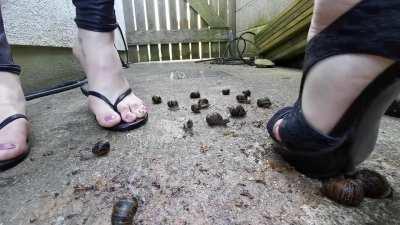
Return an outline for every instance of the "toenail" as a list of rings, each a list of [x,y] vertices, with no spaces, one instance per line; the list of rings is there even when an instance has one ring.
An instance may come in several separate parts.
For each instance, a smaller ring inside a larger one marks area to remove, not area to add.
[[[0,150],[9,150],[17,148],[16,147],[16,145],[14,144],[0,144]]]
[[[105,119],[106,122],[109,122],[115,119],[117,117],[114,115],[109,115],[111,116],[106,116]]]

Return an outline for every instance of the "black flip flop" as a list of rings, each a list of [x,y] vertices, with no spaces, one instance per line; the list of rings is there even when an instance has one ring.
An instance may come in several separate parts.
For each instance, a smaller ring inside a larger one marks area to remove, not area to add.
[[[4,171],[13,167],[17,165],[23,161],[29,154],[30,152],[29,143],[27,140],[28,144],[28,148],[26,152],[19,156],[13,159],[5,160],[0,160],[0,171]],[[2,122],[0,124],[0,130],[2,129],[11,123],[18,119],[23,119],[28,120],[28,118],[24,115],[20,114],[16,114],[7,118]]]
[[[86,86],[82,86],[81,89],[82,93],[87,97],[89,96],[93,96],[98,98],[105,102],[107,104],[116,112],[120,115],[120,114],[117,107],[119,103],[123,101],[126,97],[132,93],[132,89],[130,88],[121,94],[117,99],[113,105],[110,100],[108,98],[101,94],[95,91],[87,91]],[[128,131],[139,128],[140,127],[147,123],[148,117],[148,113],[146,113],[146,115],[142,118],[138,119],[133,122],[129,123],[121,121],[120,123],[113,127],[102,127],[105,129],[115,131]]]

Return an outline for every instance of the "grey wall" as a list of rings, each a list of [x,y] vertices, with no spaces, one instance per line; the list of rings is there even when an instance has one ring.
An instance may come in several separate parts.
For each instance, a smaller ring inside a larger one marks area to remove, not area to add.
[[[0,0],[3,16],[5,23],[5,27],[10,44],[17,45],[63,47],[72,47],[76,36],[76,26],[73,20],[75,16],[75,8],[72,3],[72,0]],[[125,30],[124,20],[122,6],[122,0],[116,0],[116,4],[115,8],[120,25]]]
[[[284,10],[290,3],[295,0],[236,0],[236,4],[237,12],[236,10],[237,19],[236,17],[237,28],[237,32],[240,33],[249,29],[257,26],[262,25],[271,20],[275,16]]]

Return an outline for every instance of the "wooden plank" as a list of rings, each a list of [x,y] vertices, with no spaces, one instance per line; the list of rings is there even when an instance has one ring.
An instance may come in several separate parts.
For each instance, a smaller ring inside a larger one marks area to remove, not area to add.
[[[160,30],[167,30],[167,20],[166,13],[165,0],[158,0],[158,4],[159,18]]]
[[[183,43],[182,46],[182,59],[190,59],[190,50],[189,43]]]
[[[169,31],[165,30],[159,31],[139,31],[131,33],[127,35],[129,45],[157,44],[158,43],[181,43],[198,42],[205,41],[203,42],[216,41],[224,41],[228,40],[229,34],[226,30],[213,30],[203,29],[201,30],[173,30]]]
[[[170,59],[170,57],[169,44],[162,44],[161,47],[162,60],[165,61],[169,61]]]
[[[199,43],[191,43],[192,49],[191,48],[192,59],[198,59],[200,58],[199,51]]]
[[[128,50],[129,56],[130,63],[131,62],[136,63],[138,62],[138,57],[137,46],[135,45],[131,45],[133,46],[129,46]]]
[[[187,12],[187,5],[185,0],[179,0],[180,16],[180,29],[183,30],[188,30],[189,28],[189,16]],[[190,59],[190,50],[189,43],[182,43],[181,45],[181,49],[182,59]]]
[[[134,33],[138,33],[137,32],[141,33],[142,32],[146,32],[146,24],[145,20],[146,20],[144,12],[145,8],[144,3],[143,5],[143,0],[134,0],[136,17],[136,21],[137,31],[132,32]],[[148,49],[146,43],[141,43],[139,47],[139,61],[141,62],[145,62],[149,61]],[[127,37],[128,39],[130,35],[127,33]],[[129,40],[128,43],[129,45]]]
[[[211,45],[211,56],[214,58],[218,58],[219,56],[219,42],[212,42]]]
[[[148,50],[148,46],[146,45],[140,45],[139,48],[139,54],[140,58],[139,61],[142,62],[148,62],[149,60]]]
[[[158,44],[153,44],[155,45],[150,45],[151,61],[160,61],[159,52]]]
[[[226,23],[223,19],[220,18],[215,10],[209,5],[208,4],[207,0],[188,0],[189,3],[192,8],[200,14],[210,27],[215,28],[224,28],[228,27]]]
[[[169,0],[170,14],[170,20],[171,30],[178,30],[178,24],[179,22],[177,16],[177,8],[176,1],[174,0]],[[179,42],[175,42],[170,41],[175,39],[174,38],[170,38],[169,37],[168,42],[171,43],[172,57],[173,60],[180,60],[180,55]],[[165,41],[161,41],[162,44]]]
[[[198,28],[198,15],[196,11],[194,11],[194,9],[190,7],[190,26],[191,28],[189,29],[193,30],[197,30]]]
[[[229,0],[219,0],[219,8],[220,12],[219,10],[220,17],[224,23],[228,25],[227,23],[228,19],[228,5],[227,1]]]
[[[209,43],[210,42],[202,42],[202,58],[210,58]]]
[[[132,32],[135,30],[134,23],[135,23],[134,21],[133,6],[133,2],[129,0],[124,0],[126,1],[121,1],[123,2],[124,16],[126,27],[127,32]]]
[[[146,0],[146,5],[147,19],[148,29],[151,30],[156,30],[156,25],[155,8],[154,1],[152,0]]]

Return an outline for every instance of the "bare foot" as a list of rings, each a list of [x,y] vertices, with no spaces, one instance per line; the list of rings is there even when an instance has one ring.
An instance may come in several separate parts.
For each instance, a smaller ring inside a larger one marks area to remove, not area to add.
[[[122,74],[122,66],[117,51],[114,46],[114,36],[113,32],[102,33],[79,29],[78,38],[78,42],[76,46],[73,50],[74,55],[78,58],[88,78],[89,90],[99,92],[108,98],[111,102],[115,102],[120,95],[129,88],[129,83]],[[129,122],[133,122],[139,118],[145,117],[147,109],[143,101],[133,94],[129,94],[122,102],[118,104],[118,110],[120,115],[111,108],[103,101],[93,96],[89,96],[88,101],[90,110],[94,113],[99,124],[104,127],[112,127],[118,124],[122,121]]]
[[[302,110],[307,121],[317,130],[324,134],[328,134],[332,130],[348,108],[367,86],[374,79],[393,63],[393,61],[379,56],[360,54],[346,54],[331,57],[320,62],[313,67],[309,72],[304,86],[302,98]],[[345,13],[362,0],[316,0],[315,3],[314,13],[308,37],[309,40],[316,35],[321,32],[339,17]],[[280,142],[279,127],[283,120],[279,120],[274,126],[274,135]]]
[[[0,123],[5,119],[10,116],[17,114],[26,114],[25,107],[25,99],[20,83],[19,79],[17,75],[5,72],[0,72]],[[4,127],[4,128],[0,130],[0,161],[14,159],[26,152],[28,148],[27,143],[27,139],[29,132],[29,123],[24,119],[18,119]]]

